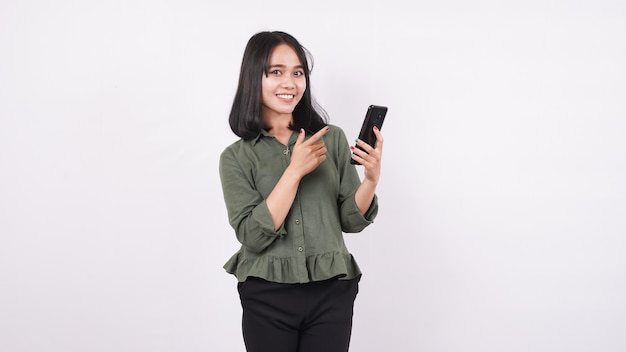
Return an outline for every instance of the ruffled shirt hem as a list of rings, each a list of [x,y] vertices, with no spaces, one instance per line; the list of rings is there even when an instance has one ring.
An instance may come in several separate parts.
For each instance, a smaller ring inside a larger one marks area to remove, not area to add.
[[[331,252],[308,256],[306,259],[306,264],[308,275],[308,280],[304,281],[298,274],[298,268],[295,257],[284,258],[268,256],[264,256],[249,260],[244,258],[241,252],[238,252],[232,256],[224,266],[225,270],[236,277],[239,282],[243,282],[249,277],[257,277],[268,281],[282,283],[302,283],[326,280],[335,277],[345,280],[354,279],[362,274],[353,256],[349,253],[335,252]]]

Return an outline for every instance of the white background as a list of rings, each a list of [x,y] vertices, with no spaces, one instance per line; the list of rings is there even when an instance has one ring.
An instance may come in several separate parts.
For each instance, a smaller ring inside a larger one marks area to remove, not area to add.
[[[375,223],[360,234],[347,235],[348,245],[365,272],[356,304],[352,351],[504,352],[626,351],[626,68],[626,4],[622,1],[325,1],[305,2],[116,0],[98,1],[2,0],[0,12],[0,351],[12,352],[243,351],[236,281],[221,266],[239,248],[226,216],[217,169],[219,153],[236,138],[226,123],[247,38],[261,30],[283,30],[295,35],[315,56],[312,85],[315,96],[351,139],[356,136],[368,104],[388,105],[383,177],[379,186],[380,213]]]

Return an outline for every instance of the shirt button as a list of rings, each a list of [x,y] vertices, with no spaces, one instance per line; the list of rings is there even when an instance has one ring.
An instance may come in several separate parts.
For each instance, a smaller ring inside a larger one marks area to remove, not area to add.
[[[300,220],[298,219],[296,219],[295,222],[298,226],[300,224]]]
[[[304,247],[303,246],[299,246],[298,249],[299,252],[303,252],[304,251]]]
[[[283,149],[283,154],[286,155],[290,152],[288,151],[290,150],[286,149],[284,151]]]

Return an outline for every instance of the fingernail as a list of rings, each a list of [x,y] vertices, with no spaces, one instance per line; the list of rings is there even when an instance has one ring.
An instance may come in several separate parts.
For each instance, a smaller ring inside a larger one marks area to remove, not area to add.
[[[359,141],[359,139],[355,139],[355,142],[358,143]]]
[[[353,150],[356,148],[353,146],[350,147],[352,151]]]
[[[330,127],[326,127],[325,129],[326,131],[330,130]]]
[[[304,132],[304,130],[302,129],[300,129],[300,134],[303,134]]]
[[[376,126],[372,127],[375,129],[373,130],[378,130],[378,127]]]

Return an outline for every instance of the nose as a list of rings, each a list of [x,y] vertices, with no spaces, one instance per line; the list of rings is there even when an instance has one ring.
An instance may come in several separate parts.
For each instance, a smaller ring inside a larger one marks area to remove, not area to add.
[[[283,78],[282,82],[281,82],[283,87],[286,88],[295,88],[295,84],[294,77],[291,75],[284,75]]]

